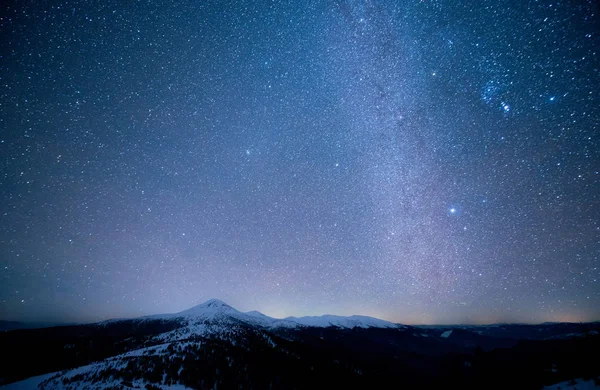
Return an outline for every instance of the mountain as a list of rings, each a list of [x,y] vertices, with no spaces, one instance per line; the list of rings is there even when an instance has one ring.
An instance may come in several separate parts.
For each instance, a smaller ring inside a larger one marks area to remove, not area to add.
[[[449,387],[473,388],[520,387],[534,388],[578,378],[592,379],[600,375],[599,368],[590,357],[600,348],[600,323],[576,324],[414,327],[363,316],[333,316],[272,318],[256,311],[244,313],[217,299],[211,300],[177,313],[106,321],[95,324],[0,332],[0,347],[6,363],[0,366],[0,384],[8,384],[4,389],[41,387],[45,389],[82,388],[114,389],[119,388],[261,388],[380,388],[393,384],[397,387]]]
[[[209,335],[223,337],[231,336],[239,333],[243,327],[253,327],[272,330],[281,328],[290,329],[297,329],[305,327],[334,327],[347,329],[360,328],[400,328],[404,326],[402,325],[366,316],[351,316],[347,317],[330,315],[303,317],[290,317],[279,319],[267,316],[257,311],[253,311],[245,313],[239,311],[219,299],[212,299],[186,310],[172,314],[155,315],[144,317],[137,320],[151,320],[176,321],[181,325],[172,331],[160,335],[156,339],[165,342],[171,342],[201,335],[205,336]]]
[[[355,315],[346,317],[331,315],[299,317],[288,317],[283,319],[279,319],[267,316],[257,311],[251,311],[245,313],[238,311],[221,300],[215,299],[211,299],[203,303],[184,311],[174,314],[156,315],[143,318],[160,319],[166,319],[183,318],[187,319],[192,323],[204,323],[211,322],[223,324],[241,322],[249,325],[260,326],[270,328],[276,328],[283,327],[287,328],[307,326],[308,327],[326,327],[333,326],[343,328],[353,328],[357,327],[366,328],[372,327],[391,328],[403,327],[401,325],[367,316],[359,316]]]
[[[356,328],[354,327],[365,328],[373,327],[380,328],[400,328],[404,326],[386,321],[370,317],[355,315],[346,317],[333,315],[322,315],[324,316],[293,317],[288,317],[283,320],[285,321],[303,326],[314,327],[328,327],[330,326],[344,328]]]

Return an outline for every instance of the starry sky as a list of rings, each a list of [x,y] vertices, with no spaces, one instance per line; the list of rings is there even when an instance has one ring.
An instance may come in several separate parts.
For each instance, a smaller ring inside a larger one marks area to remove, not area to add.
[[[600,22],[595,1],[386,0],[242,0],[97,2],[48,0],[43,2],[17,1],[0,9],[0,319],[26,321],[89,321],[181,311],[214,296],[241,310],[259,310],[271,316],[334,314],[364,314],[408,324],[580,321],[600,320]]]

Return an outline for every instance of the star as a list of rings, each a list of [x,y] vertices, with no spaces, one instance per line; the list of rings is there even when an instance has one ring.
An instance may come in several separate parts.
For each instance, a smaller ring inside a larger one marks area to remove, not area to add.
[[[215,2],[183,2],[177,7],[162,7],[159,13],[149,1],[121,10],[117,19],[110,7],[100,8],[81,2],[73,12],[57,12],[58,1],[43,2],[33,11],[13,6],[15,21],[3,24],[3,42],[10,42],[10,61],[3,62],[0,98],[2,109],[0,212],[0,257],[4,283],[0,283],[0,312],[9,320],[58,318],[72,312],[81,322],[144,313],[177,312],[214,296],[251,311],[267,307],[293,315],[364,310],[397,322],[443,322],[521,320],[529,322],[557,320],[557,316],[535,303],[542,294],[560,311],[579,319],[600,319],[600,295],[591,287],[597,278],[599,207],[600,176],[598,169],[600,95],[597,91],[597,45],[590,16],[596,12],[592,2],[564,2],[549,15],[547,4],[532,1],[517,7],[498,2],[475,2],[459,23],[438,23],[463,11],[461,2],[444,2],[444,8],[383,0],[376,3],[345,0],[313,6],[308,2]],[[577,261],[565,261],[564,239],[577,240]],[[80,297],[92,292],[96,302],[82,309]],[[487,270],[476,282],[467,270],[478,267]],[[566,292],[559,287],[563,275],[569,275],[571,287]],[[523,275],[538,277],[523,289]],[[79,28],[91,14],[98,23]],[[279,297],[272,289],[276,282],[285,287]],[[452,301],[470,304],[451,311]],[[514,300],[516,311],[499,304]]]

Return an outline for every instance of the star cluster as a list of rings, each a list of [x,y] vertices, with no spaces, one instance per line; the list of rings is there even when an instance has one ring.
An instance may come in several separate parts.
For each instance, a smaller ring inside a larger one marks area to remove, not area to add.
[[[86,321],[178,311],[215,296],[243,310],[257,309],[274,316],[321,314],[365,314],[404,323],[471,323],[599,320],[600,314],[600,79],[598,12],[595,2],[396,0],[285,1],[101,2],[51,0],[40,5],[21,1],[0,10],[0,279],[0,318],[13,320]]]

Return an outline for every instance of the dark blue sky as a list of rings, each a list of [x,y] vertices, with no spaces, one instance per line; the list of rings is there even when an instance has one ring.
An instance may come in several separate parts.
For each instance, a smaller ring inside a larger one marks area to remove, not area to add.
[[[91,2],[54,0],[42,3],[17,2],[0,10],[0,257],[1,261],[0,318],[12,320],[86,321],[178,311],[215,296],[242,310],[257,309],[274,316],[318,314],[365,314],[405,323],[586,321],[600,319],[600,78],[598,10],[595,2],[514,1],[271,1]]]

